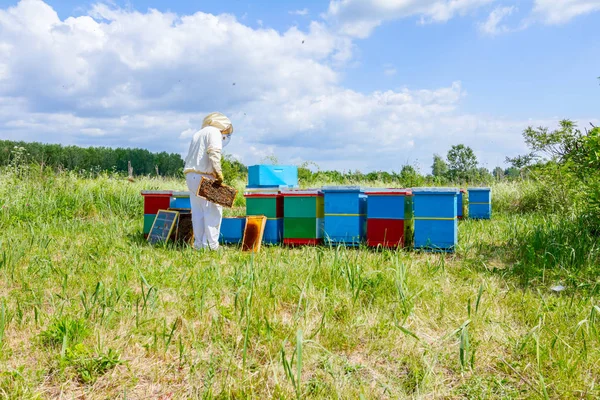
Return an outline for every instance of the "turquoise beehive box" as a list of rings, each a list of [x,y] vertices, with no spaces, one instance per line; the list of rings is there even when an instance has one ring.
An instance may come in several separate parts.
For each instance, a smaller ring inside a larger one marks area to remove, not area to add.
[[[247,188],[294,188],[298,186],[298,169],[296,166],[274,165],[256,165],[248,167],[248,183]]]

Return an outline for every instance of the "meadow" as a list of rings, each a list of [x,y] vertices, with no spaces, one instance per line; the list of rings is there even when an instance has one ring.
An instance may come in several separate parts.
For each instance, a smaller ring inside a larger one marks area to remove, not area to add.
[[[493,221],[464,220],[459,223],[459,247],[454,255],[370,249],[265,247],[255,256],[240,252],[238,247],[225,247],[217,252],[201,252],[185,246],[149,246],[142,237],[142,189],[184,189],[183,179],[137,178],[135,182],[110,174],[88,177],[71,172],[5,171],[0,176],[0,398],[18,399],[73,398],[98,399],[263,398],[426,398],[600,398],[600,292],[599,284],[600,237],[589,234],[568,207],[549,213],[536,206],[549,199],[530,182],[500,182],[493,186]],[[565,286],[563,291],[552,290],[555,285]]]

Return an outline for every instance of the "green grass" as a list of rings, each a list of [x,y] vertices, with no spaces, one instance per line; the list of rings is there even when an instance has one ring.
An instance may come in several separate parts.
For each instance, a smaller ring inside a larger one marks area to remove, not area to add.
[[[597,287],[598,238],[592,236],[571,216],[518,212],[521,192],[519,184],[495,185],[493,221],[462,221],[459,228],[460,246],[453,255],[355,249],[265,247],[254,257],[232,246],[211,254],[173,245],[150,247],[142,238],[142,189],[184,188],[184,182],[143,178],[134,183],[107,175],[92,180],[65,173],[20,178],[4,172],[0,181],[0,398],[174,398],[599,398],[600,312]],[[559,282],[568,288],[557,294],[548,288]]]

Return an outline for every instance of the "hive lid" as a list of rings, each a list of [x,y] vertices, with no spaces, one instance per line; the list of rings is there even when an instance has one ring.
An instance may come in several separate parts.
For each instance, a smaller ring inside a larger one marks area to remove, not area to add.
[[[171,196],[173,192],[172,190],[145,190],[141,191],[141,193],[142,196],[152,195]]]
[[[368,195],[412,195],[412,190],[410,189],[392,188],[369,188],[371,189],[366,189],[365,192]]]
[[[284,168],[293,170],[298,168],[297,166],[293,165],[280,165],[262,164],[258,164],[254,165],[248,166],[248,168],[258,168],[277,169],[282,169]]]
[[[354,193],[355,192],[361,192],[364,190],[359,186],[324,186],[322,189],[323,192],[340,192],[338,193],[350,192]]]
[[[248,197],[252,198],[256,197],[257,198],[262,197],[267,198],[271,198],[280,196],[282,194],[278,191],[271,191],[273,192],[267,191],[260,192],[254,191],[248,191],[244,192],[244,197]]]
[[[190,196],[190,192],[188,191],[175,191],[170,194],[174,197],[188,197]]]
[[[426,194],[437,195],[452,194],[456,194],[456,196],[459,192],[459,188],[445,187],[419,187],[417,188],[412,188],[413,195],[414,194]]]
[[[469,190],[467,191],[491,191],[491,188],[489,187],[472,187],[467,189]]]
[[[282,190],[281,193],[284,196],[321,196],[322,194],[321,190],[319,189],[285,189],[287,190]]]
[[[248,190],[277,190],[290,189],[294,189],[298,187],[299,186],[293,185],[247,185],[246,188]]]

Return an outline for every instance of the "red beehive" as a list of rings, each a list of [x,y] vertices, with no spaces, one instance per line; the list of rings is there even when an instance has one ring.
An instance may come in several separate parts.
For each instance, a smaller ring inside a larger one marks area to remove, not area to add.
[[[396,219],[367,219],[367,246],[374,247],[380,246],[389,248],[404,247],[404,220]]]
[[[366,191],[368,199],[367,204],[367,245],[371,247],[402,248],[405,244],[405,229],[412,232],[412,191],[409,189],[372,189]]]
[[[159,210],[168,210],[170,207],[170,200],[172,195],[172,191],[142,191],[141,194],[144,198],[144,215],[153,214],[157,214]]]
[[[304,246],[316,246],[322,244],[323,240],[324,239],[284,239],[283,241],[284,245],[291,246],[289,247]]]

